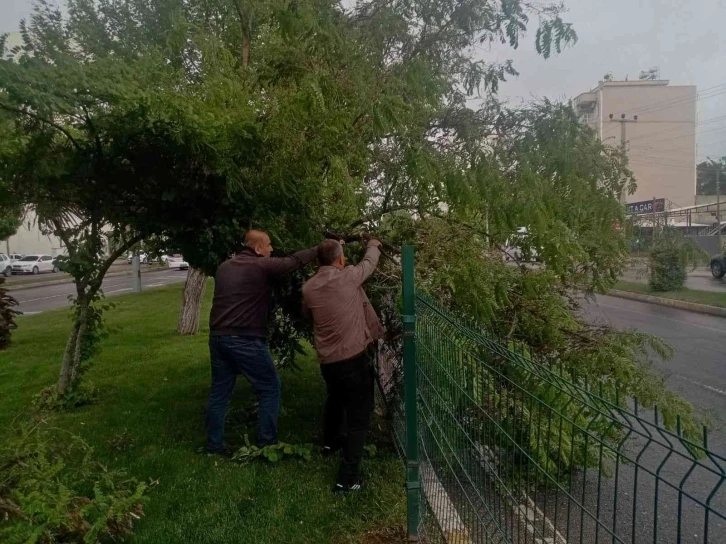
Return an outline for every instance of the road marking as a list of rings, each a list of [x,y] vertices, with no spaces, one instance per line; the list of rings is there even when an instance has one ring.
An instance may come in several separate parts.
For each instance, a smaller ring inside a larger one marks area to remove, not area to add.
[[[156,283],[152,284],[149,284],[144,287],[146,287],[148,288],[162,286],[165,284],[163,283]]]
[[[109,294],[127,291],[130,291],[131,289],[129,286],[128,288],[124,288],[110,291],[104,291],[104,294]]]
[[[698,381],[677,373],[670,374],[671,375],[706,389],[726,397],[726,391],[717,388],[709,385],[704,384]]]
[[[726,329],[717,329],[684,321],[658,315],[651,313],[628,309],[620,306],[615,306],[596,301],[596,305],[615,309],[633,313],[645,316],[652,318],[668,320],[673,322],[704,329],[721,334],[725,334]]]

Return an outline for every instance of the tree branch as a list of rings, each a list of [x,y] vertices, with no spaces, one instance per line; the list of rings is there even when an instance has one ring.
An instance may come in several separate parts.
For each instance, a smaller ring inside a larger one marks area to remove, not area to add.
[[[29,111],[9,106],[0,102],[0,108],[10,112],[30,117],[54,128],[63,134],[74,146],[79,151],[83,151],[82,147],[65,128],[51,121]]]
[[[142,240],[145,236],[142,234],[138,234],[119,246],[116,250],[111,253],[97,273],[96,277],[92,283],[92,287],[88,294],[91,296],[95,295],[101,287],[102,281],[106,273],[112,264],[126,251],[131,247]]]

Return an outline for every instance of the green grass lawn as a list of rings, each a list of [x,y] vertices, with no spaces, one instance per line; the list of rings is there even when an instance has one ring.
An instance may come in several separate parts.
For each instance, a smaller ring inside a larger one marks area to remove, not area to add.
[[[310,462],[286,460],[273,464],[260,461],[243,467],[227,460],[195,453],[204,442],[204,408],[210,380],[206,323],[197,337],[179,337],[175,333],[181,286],[175,286],[111,299],[117,306],[108,313],[110,332],[86,377],[102,392],[97,404],[50,416],[48,424],[77,433],[94,448],[97,456],[112,469],[124,469],[128,475],[144,481],[160,480],[150,491],[145,511],[131,542],[154,544],[187,543],[333,543],[362,542],[370,530],[402,525],[405,519],[404,476],[401,462],[391,450],[379,444],[378,454],[363,465],[368,485],[360,494],[336,498],[330,493],[337,467],[337,459],[325,460],[316,453]],[[32,395],[55,381],[70,322],[67,310],[19,318],[11,348],[0,354],[0,436],[19,420],[33,417]],[[303,371],[283,371],[283,411],[280,422],[280,440],[295,443],[318,443],[324,388],[313,354],[302,361]],[[227,438],[234,444],[241,444],[246,433],[253,439],[254,427],[244,411],[254,399],[248,383],[240,378],[232,403]],[[208,316],[209,297],[201,314]],[[126,448],[113,447],[120,441],[128,444]]]
[[[656,292],[651,290],[649,284],[623,281],[618,281],[614,288],[619,290],[650,295],[666,298],[702,304],[719,307],[726,307],[726,293],[692,290],[684,288],[678,291]]]

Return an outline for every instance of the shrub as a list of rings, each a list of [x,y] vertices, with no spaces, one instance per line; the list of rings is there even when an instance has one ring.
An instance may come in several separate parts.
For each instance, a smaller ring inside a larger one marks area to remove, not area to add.
[[[11,331],[17,327],[15,316],[21,313],[13,308],[18,304],[16,299],[9,295],[7,289],[3,287],[6,278],[0,277],[0,350],[5,349],[9,346],[11,338]]]
[[[649,271],[650,275],[650,286],[653,291],[668,291],[682,289],[689,271],[695,269],[703,258],[708,256],[697,246],[694,241],[674,231],[665,231],[660,237],[655,240],[650,251]]]
[[[93,459],[93,450],[76,435],[69,440],[60,440],[50,432],[39,431],[37,427],[29,431],[24,428],[0,446],[0,541],[10,544],[72,542],[92,543],[121,537],[132,532],[134,522],[143,515],[143,497],[146,485],[127,478],[123,473],[111,471]]]

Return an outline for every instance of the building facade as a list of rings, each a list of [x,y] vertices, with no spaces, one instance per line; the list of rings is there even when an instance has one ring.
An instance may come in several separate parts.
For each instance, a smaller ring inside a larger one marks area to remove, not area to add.
[[[16,233],[0,245],[0,252],[29,255],[27,254],[47,254],[56,255],[65,253],[61,242],[57,237],[44,235],[37,223],[35,214],[30,210],[24,218],[23,222]],[[19,32],[12,32],[8,34],[6,41],[6,46],[8,50],[15,46],[23,43],[22,38]]]
[[[638,80],[634,81],[602,81],[592,90],[581,94],[574,99],[573,105],[581,120],[592,128],[603,142],[618,148],[623,136],[630,166],[637,182],[636,194],[624,196],[627,202],[636,202],[659,198],[667,198],[667,207],[685,207],[695,203],[696,185],[696,101],[697,95],[695,86],[671,86],[668,80]]]
[[[26,255],[31,254],[49,254],[54,256],[66,253],[61,240],[54,236],[43,234],[37,223],[35,215],[31,210],[26,215],[21,226],[16,233],[3,243],[0,252],[13,253]]]

